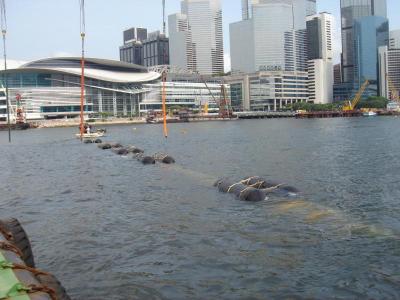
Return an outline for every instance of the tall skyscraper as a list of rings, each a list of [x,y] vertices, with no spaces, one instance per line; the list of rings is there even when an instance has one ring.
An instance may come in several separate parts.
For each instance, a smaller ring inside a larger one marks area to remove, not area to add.
[[[387,46],[383,46],[379,48],[379,76],[381,79],[379,83],[380,85],[380,96],[390,99],[392,99],[400,94],[400,48],[390,48],[390,50]]]
[[[177,66],[204,74],[218,74],[224,72],[224,55],[223,44],[222,13],[220,0],[183,0],[181,3],[181,14],[176,14],[169,16],[169,24],[171,64]]]
[[[355,89],[358,89],[368,79],[370,83],[368,90],[364,93],[367,95],[374,96],[378,96],[379,77],[378,72],[378,48],[382,46],[387,46],[389,37],[388,30],[388,21],[385,17],[373,16],[368,16],[357,20],[354,24],[355,63],[354,64],[354,81],[353,81]]]
[[[315,103],[328,103],[333,101],[333,85],[334,81],[333,74],[333,64],[332,60],[333,56],[332,34],[333,20],[333,15],[326,13],[320,13],[320,14],[307,17],[308,56],[309,94],[309,100]]]
[[[149,34],[147,39],[143,41],[143,58],[144,66],[148,67],[152,66],[163,65],[169,65],[169,39],[163,34],[159,32],[161,31],[157,31]]]
[[[120,48],[120,61],[122,61],[134,64],[142,65],[144,64],[143,55],[143,46],[142,42],[147,39],[147,29],[143,28],[131,28],[123,31],[123,40],[124,44]]]
[[[295,71],[305,71],[307,68],[307,56],[306,37],[307,33],[306,26],[307,4],[308,0],[253,0],[249,9],[250,18],[234,23],[230,24],[231,52],[232,70],[238,71],[249,72],[272,70]]]
[[[354,73],[355,63],[356,65],[355,56],[355,45],[354,26],[355,22],[360,20],[361,18],[369,16],[378,16],[386,18],[387,16],[387,5],[386,0],[341,0],[341,20],[342,42],[342,62],[343,82],[353,82],[355,74]]]
[[[390,31],[389,36],[389,48],[392,49],[400,49],[400,30],[393,30],[395,31]]]

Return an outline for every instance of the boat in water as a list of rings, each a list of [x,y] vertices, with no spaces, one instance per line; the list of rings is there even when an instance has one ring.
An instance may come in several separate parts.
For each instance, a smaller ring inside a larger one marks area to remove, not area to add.
[[[367,111],[369,112],[364,112],[363,115],[365,117],[370,117],[377,116],[377,113],[373,111]]]
[[[94,133],[86,133],[82,134],[82,138],[85,139],[95,139],[106,136],[104,132],[96,132]],[[79,133],[77,134],[76,135],[77,138],[81,138],[81,134]]]

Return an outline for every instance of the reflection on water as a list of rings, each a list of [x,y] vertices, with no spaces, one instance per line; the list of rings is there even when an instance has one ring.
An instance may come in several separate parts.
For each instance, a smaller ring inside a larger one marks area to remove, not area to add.
[[[0,160],[1,217],[20,217],[30,235],[39,267],[55,273],[76,299],[329,299],[395,299],[400,297],[398,266],[400,262],[400,210],[397,201],[400,197],[398,186],[400,161],[398,154],[400,129],[397,118],[356,119],[327,120],[277,120],[180,124],[171,124],[169,141],[162,139],[162,127],[155,125],[110,127],[107,140],[136,145],[151,153],[162,151],[173,154],[178,165],[143,166],[133,159],[120,157],[109,151],[98,150],[95,145],[83,145],[73,138],[74,129],[49,129],[14,133],[14,143],[10,146],[5,132],[0,133]],[[230,177],[238,180],[256,175],[289,184],[302,190],[302,197],[284,198],[273,196],[263,203],[244,203],[229,195],[219,193],[212,185],[217,178]]]

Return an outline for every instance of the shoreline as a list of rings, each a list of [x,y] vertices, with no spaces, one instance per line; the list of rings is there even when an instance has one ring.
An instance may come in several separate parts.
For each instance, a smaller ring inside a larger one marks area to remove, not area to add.
[[[45,121],[30,122],[32,129],[53,128],[64,128],[79,127],[80,123],[79,120],[43,120]],[[91,125],[96,126],[94,127],[103,126],[130,125],[141,125],[145,124],[152,125],[163,124],[160,122],[155,124],[151,124],[147,123],[145,118],[128,119],[120,118],[122,119],[102,120],[103,121],[87,122]],[[237,119],[210,118],[209,118],[197,118],[193,119],[189,119],[188,123],[206,122],[225,121],[236,121]],[[177,121],[175,122],[173,121],[169,124],[178,123],[187,123],[182,121]]]

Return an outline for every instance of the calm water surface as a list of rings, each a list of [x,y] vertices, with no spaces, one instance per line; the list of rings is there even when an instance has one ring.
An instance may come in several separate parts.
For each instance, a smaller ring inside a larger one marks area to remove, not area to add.
[[[74,299],[363,299],[400,299],[400,188],[400,118],[381,118],[318,120],[270,120],[180,124],[171,125],[168,142],[163,141],[161,126],[154,125],[108,127],[108,140],[140,146],[150,154],[160,151],[169,152],[178,160],[175,166],[143,166],[131,158],[123,158],[92,145],[84,145],[72,138],[75,129],[43,129],[14,133],[14,144],[8,145],[6,132],[0,132],[0,217],[16,217],[21,220],[31,239],[38,266],[57,275]],[[295,186],[302,191],[301,197],[291,199],[275,197],[261,203],[244,203],[216,191],[211,184],[219,177],[231,177],[239,180],[252,175],[259,175]]]

